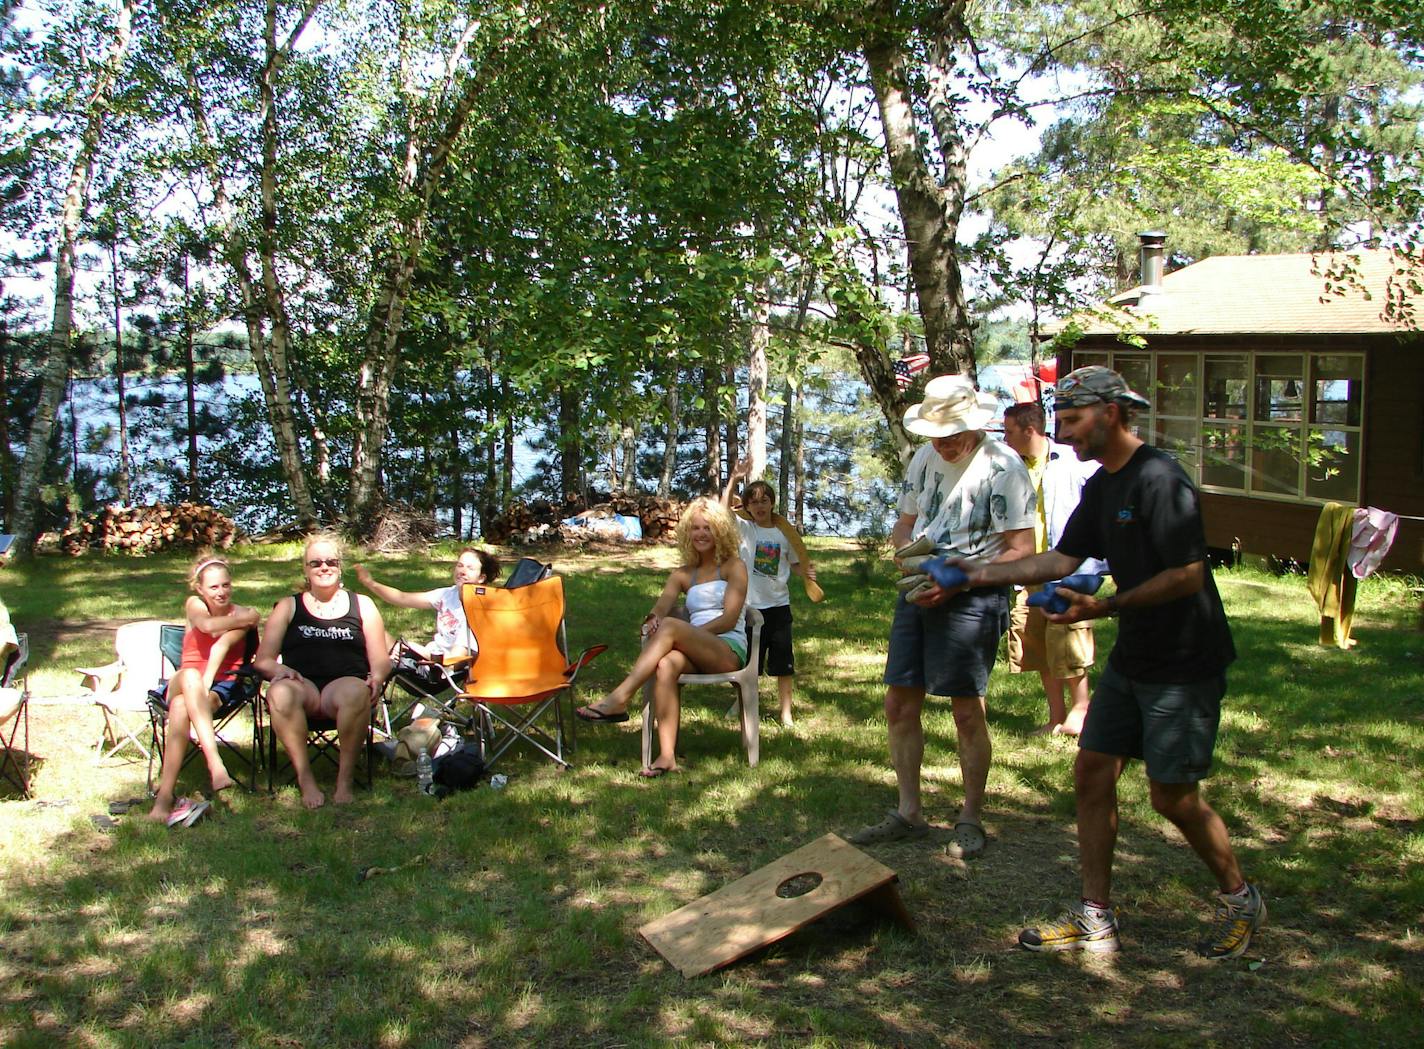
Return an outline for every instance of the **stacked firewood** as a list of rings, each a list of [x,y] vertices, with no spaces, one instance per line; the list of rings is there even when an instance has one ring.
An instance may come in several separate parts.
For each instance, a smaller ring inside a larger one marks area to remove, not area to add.
[[[483,530],[485,541],[497,544],[533,545],[557,544],[576,545],[596,534],[606,539],[607,532],[592,526],[597,518],[617,515],[639,518],[644,541],[661,541],[669,539],[684,506],[682,502],[649,495],[616,492],[604,495],[590,507],[574,497],[557,505],[541,498],[530,503],[514,502],[503,514],[489,522]],[[588,519],[586,524],[570,526],[561,522],[582,514]]]
[[[139,554],[152,552],[175,546],[198,548],[208,547],[227,549],[238,535],[234,522],[213,507],[185,502],[174,506],[158,503],[140,506],[110,506],[61,535],[60,546],[65,553],[76,555],[94,547],[108,551],[118,550]]]
[[[641,500],[641,504],[636,511],[641,521],[644,539],[648,541],[671,541],[673,532],[686,504],[679,500],[663,499],[653,496],[646,496]]]
[[[532,504],[527,504],[521,501],[514,502],[507,508],[506,512],[487,523],[483,530],[483,538],[488,542],[496,544],[508,544],[514,535],[522,535],[541,525],[552,525],[556,520],[551,506],[546,500],[537,500]]]

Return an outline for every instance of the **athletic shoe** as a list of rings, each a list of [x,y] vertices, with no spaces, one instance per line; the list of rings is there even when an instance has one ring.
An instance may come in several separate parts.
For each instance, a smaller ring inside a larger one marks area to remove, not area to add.
[[[1055,922],[1022,930],[1017,938],[1021,947],[1034,952],[1050,952],[1080,950],[1096,953],[1113,953],[1120,950],[1118,927],[1114,913],[1110,911],[1103,918],[1087,915],[1081,903],[1069,907]]]
[[[1253,935],[1266,921],[1267,910],[1264,898],[1257,888],[1248,884],[1245,900],[1225,893],[1217,893],[1218,904],[1209,938],[1198,943],[1196,948],[1198,955],[1211,960],[1219,960],[1237,957],[1248,949]]]

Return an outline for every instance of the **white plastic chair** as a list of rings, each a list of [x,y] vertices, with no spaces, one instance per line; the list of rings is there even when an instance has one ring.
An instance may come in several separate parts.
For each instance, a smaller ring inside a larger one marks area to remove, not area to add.
[[[734,672],[706,674],[684,674],[679,677],[679,686],[729,684],[737,695],[732,708],[738,713],[743,745],[746,751],[749,766],[754,767],[759,763],[759,677],[760,633],[764,618],[759,610],[747,606],[745,615],[750,626],[748,659],[745,666]],[[643,685],[644,706],[642,724],[642,761],[645,768],[651,766],[654,732],[656,726],[655,707],[653,699],[653,683],[651,679]]]
[[[115,635],[116,660],[103,666],[75,669],[84,678],[83,687],[102,712],[104,722],[94,751],[101,758],[112,758],[133,747],[147,761],[151,757],[149,747],[139,736],[150,732],[148,693],[164,676],[160,640],[163,623],[159,621],[140,621],[119,626]]]

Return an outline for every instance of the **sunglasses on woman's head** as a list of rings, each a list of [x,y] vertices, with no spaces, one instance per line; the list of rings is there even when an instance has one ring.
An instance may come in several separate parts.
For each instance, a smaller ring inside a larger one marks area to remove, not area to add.
[[[341,558],[328,558],[324,559],[311,559],[306,561],[307,568],[316,569],[324,566],[326,567],[339,568],[341,565]]]

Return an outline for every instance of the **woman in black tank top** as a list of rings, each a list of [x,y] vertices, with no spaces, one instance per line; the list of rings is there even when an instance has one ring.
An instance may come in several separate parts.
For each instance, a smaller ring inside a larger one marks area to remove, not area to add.
[[[341,748],[333,802],[340,804],[353,800],[352,786],[356,764],[368,729],[372,703],[391,668],[385,645],[385,628],[379,612],[369,598],[349,592],[341,586],[341,545],[336,535],[320,534],[308,538],[303,553],[304,590],[279,601],[269,616],[254,665],[270,680],[267,696],[273,726],[292,763],[304,803],[309,809],[323,806],[326,797],[317,785],[306,754],[308,716],[335,721]]]

